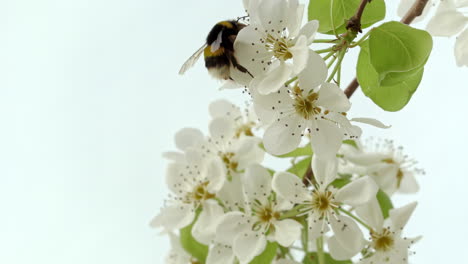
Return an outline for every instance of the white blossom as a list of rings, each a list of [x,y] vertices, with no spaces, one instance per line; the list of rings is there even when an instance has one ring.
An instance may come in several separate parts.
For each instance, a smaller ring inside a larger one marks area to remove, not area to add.
[[[306,65],[310,50],[308,46],[313,42],[318,26],[318,21],[310,21],[301,28],[304,6],[296,0],[273,0],[255,1],[251,0],[249,4],[250,25],[240,31],[236,39],[234,46],[235,51],[240,64],[247,68],[254,77],[249,86],[251,88],[261,94],[267,94],[278,91],[283,84],[290,78],[292,74],[296,75],[302,71]]]
[[[278,242],[281,245],[287,247],[297,240],[300,236],[302,226],[296,221],[289,219],[281,219],[282,212],[292,207],[289,203],[277,200],[273,200],[271,186],[271,177],[268,171],[260,165],[251,165],[243,175],[242,180],[242,185],[245,201],[243,211],[239,211],[229,212],[224,215],[218,226],[216,234],[216,242],[232,246],[234,254],[239,260],[241,264],[250,262],[253,258],[261,253],[266,248],[267,239]]]
[[[210,116],[214,119],[220,117],[224,117],[230,119],[234,122],[234,137],[238,138],[242,136],[254,136],[254,130],[258,128],[258,118],[255,113],[252,105],[248,108],[246,108],[243,113],[240,108],[234,104],[224,99],[220,99],[215,101],[210,104],[209,109]]]
[[[253,95],[255,110],[261,122],[269,125],[264,134],[263,142],[267,152],[276,155],[288,153],[296,148],[305,134],[310,134],[310,142],[315,154],[323,158],[334,158],[344,139],[357,139],[361,134],[361,128],[351,124],[346,112],[350,109],[351,105],[343,91],[335,84],[324,82],[327,76],[327,69],[322,57],[310,51],[307,66],[298,76],[298,81],[291,86],[284,86],[276,92],[266,96],[258,94]],[[354,119],[350,121],[364,122],[384,126],[376,120],[360,118],[362,119]]]
[[[454,0],[446,0],[440,2],[435,14],[428,23],[427,28],[428,32],[435,36],[449,37],[457,34],[463,30],[466,26],[468,22],[468,18],[459,10],[458,11]]]
[[[176,133],[174,138],[175,144],[179,151],[171,151],[163,153],[163,157],[176,162],[182,163],[186,162],[185,156],[184,152],[188,150],[193,149],[200,145],[205,139],[205,137],[202,132],[198,129],[194,128],[183,128]]]
[[[249,165],[262,162],[264,157],[264,152],[259,145],[261,141],[259,138],[251,136],[240,135],[237,138],[237,133],[236,124],[233,119],[224,117],[216,117],[209,124],[210,136],[200,147],[203,155],[208,157],[210,156],[219,157],[224,164],[228,175],[230,179],[245,170]]]
[[[167,204],[155,218],[151,222],[151,226],[156,228],[161,227],[168,232],[185,227],[194,221],[196,209],[202,207],[206,201],[215,197],[217,193],[223,186],[226,176],[226,172],[225,167],[219,157],[201,158],[199,153],[194,151],[188,151],[186,154],[188,163],[173,163],[169,164],[166,175],[166,181],[168,186],[172,193],[171,198]]]
[[[273,190],[280,196],[287,200],[292,204],[302,205],[302,210],[307,216],[310,239],[315,239],[324,235],[329,229],[329,225],[334,234],[332,238],[337,242],[329,248],[331,256],[338,260],[348,259],[357,254],[364,246],[364,241],[362,233],[358,226],[350,217],[338,214],[336,210],[340,208],[344,205],[357,206],[362,205],[374,198],[377,192],[378,188],[372,179],[368,177],[363,177],[353,181],[338,190],[330,185],[337,177],[337,165],[336,160],[321,160],[314,155],[312,161],[312,170],[316,180],[317,184],[314,189],[309,189],[303,184],[302,180],[295,175],[285,172],[280,172],[275,174],[272,182]]]
[[[360,168],[354,171],[360,171],[361,174],[365,174],[371,176],[383,191],[390,195],[396,192],[405,193],[415,193],[419,191],[419,186],[415,176],[419,174],[424,174],[424,171],[415,167],[417,162],[404,153],[402,147],[395,147],[393,141],[387,140],[374,142],[370,140],[364,145],[357,140],[358,147],[347,145],[343,145],[341,152],[343,159]]]
[[[408,257],[411,253],[409,249],[411,245],[418,241],[421,237],[413,238],[402,237],[402,231],[412,214],[417,204],[416,202],[411,203],[398,209],[392,209],[390,212],[390,218],[388,223],[385,223],[378,203],[376,199],[365,205],[357,208],[356,213],[371,227],[370,236],[370,240],[367,244],[365,253],[359,264],[379,264],[383,263],[394,264],[408,264]]]

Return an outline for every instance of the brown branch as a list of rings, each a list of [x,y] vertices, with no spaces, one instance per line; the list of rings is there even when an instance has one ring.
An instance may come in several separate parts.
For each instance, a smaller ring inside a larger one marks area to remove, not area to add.
[[[311,162],[306,172],[303,177],[303,184],[307,186],[311,183],[315,186],[317,185],[316,180],[313,173],[312,168],[312,162]]]
[[[357,80],[357,78],[354,78],[348,86],[344,92],[348,99],[349,98],[350,98],[355,91],[359,86],[359,84]]]
[[[417,0],[410,9],[405,15],[400,22],[408,25],[412,23],[415,18],[421,15],[429,0]]]
[[[361,23],[361,21],[362,15],[366,6],[371,0],[362,0],[355,15],[348,20],[346,27],[346,29],[350,29],[357,33],[358,32],[362,32]]]
[[[412,23],[415,18],[421,15],[428,2],[428,0],[417,0],[410,9],[405,15],[400,22],[408,25]],[[359,84],[356,78],[354,78],[348,86],[345,91],[346,97],[350,98],[359,86]]]

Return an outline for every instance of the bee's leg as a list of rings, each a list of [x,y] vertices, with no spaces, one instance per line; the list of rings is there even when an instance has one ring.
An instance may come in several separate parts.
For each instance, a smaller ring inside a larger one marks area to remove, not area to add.
[[[225,53],[228,55],[229,59],[234,67],[236,68],[243,73],[247,73],[248,74],[253,78],[255,77],[244,67],[238,63],[236,58],[235,57],[232,53],[228,52],[229,53]]]

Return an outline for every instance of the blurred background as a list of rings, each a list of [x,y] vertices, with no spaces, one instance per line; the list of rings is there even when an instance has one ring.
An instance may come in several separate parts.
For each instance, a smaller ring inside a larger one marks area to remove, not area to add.
[[[133,0],[1,0],[0,8],[0,263],[19,264],[96,264],[161,263],[169,248],[168,239],[148,227],[148,222],[158,212],[167,194],[164,179],[166,161],[161,158],[161,152],[174,149],[173,134],[182,127],[197,127],[205,131],[209,120],[207,107],[210,101],[219,98],[227,98],[241,105],[249,98],[238,90],[218,92],[219,83],[208,75],[201,61],[183,77],[176,74],[184,61],[202,45],[209,30],[218,21],[243,15],[242,1],[222,0],[186,1]],[[418,199],[419,205],[406,231],[407,236],[423,235],[424,239],[413,248],[418,253],[410,259],[412,263],[461,263],[456,252],[463,252],[468,232],[465,225],[468,214],[465,197],[468,180],[466,167],[468,126],[464,108],[468,97],[467,68],[456,68],[453,53],[454,39],[437,38],[421,85],[406,108],[396,113],[383,112],[358,90],[352,98],[352,116],[374,117],[393,127],[386,130],[364,127],[364,136],[377,136],[392,139],[405,147],[405,152],[418,160],[428,174],[418,178],[422,192],[413,196],[398,196],[396,206]],[[344,85],[353,78],[357,49],[345,58]],[[387,19],[399,19],[396,15],[397,1],[386,1],[388,6]]]

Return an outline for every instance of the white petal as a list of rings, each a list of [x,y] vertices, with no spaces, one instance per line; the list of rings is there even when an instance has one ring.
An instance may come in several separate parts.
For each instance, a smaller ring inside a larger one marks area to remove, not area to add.
[[[259,93],[264,95],[272,93],[278,91],[291,76],[291,74],[293,71],[292,66],[286,63],[282,62],[276,67],[272,66],[270,67],[275,67],[271,71],[259,76],[254,75],[255,77],[252,82],[251,85],[252,88],[257,90]]]
[[[203,244],[208,245],[215,236],[217,226],[221,217],[222,217],[224,213],[223,208],[219,205],[217,201],[213,200],[208,200],[203,203],[203,209],[198,218],[192,229],[192,236],[198,241]]]
[[[175,230],[180,229],[192,223],[195,216],[195,213],[192,204],[175,204],[162,208],[160,214],[155,217],[150,223],[150,226],[155,228],[162,227],[167,231],[171,231]]]
[[[261,2],[257,10],[260,21],[264,29],[269,31],[273,29],[275,31],[284,28],[285,22],[289,19],[286,17],[288,10],[288,2],[283,0],[272,0],[268,1],[261,1]]]
[[[162,157],[169,160],[174,161],[178,163],[182,163],[185,162],[185,155],[183,153],[179,152],[167,151],[169,152],[163,152]]]
[[[305,36],[299,36],[294,46],[289,49],[289,50],[293,56],[293,67],[292,71],[294,75],[296,75],[300,73],[306,66],[308,61],[309,49],[307,44],[307,40]]]
[[[221,199],[224,203],[225,207],[231,211],[236,210],[240,207],[244,207],[244,198],[242,188],[241,177],[233,177],[231,181],[225,181],[224,185],[217,195],[217,197]]]
[[[312,170],[317,181],[320,185],[325,187],[333,181],[337,176],[337,162],[336,158],[328,159],[321,159],[316,155],[314,155],[312,159]]]
[[[347,147],[340,149],[345,151],[341,153],[344,155],[344,158],[358,165],[367,166],[373,165],[374,164],[381,163],[383,159],[389,158],[388,154],[375,152],[355,152],[353,153],[347,150],[349,150],[356,149],[352,146],[345,144],[342,145]]]
[[[215,244],[215,246],[210,249],[206,260],[206,264],[232,264],[234,261],[234,254],[231,246],[224,245],[220,244]]]
[[[468,7],[468,0],[457,0],[456,2],[456,6],[457,8],[461,8]]]
[[[397,230],[401,229],[405,226],[415,209],[417,205],[417,202],[413,202],[405,206],[395,209],[390,210],[390,218],[392,222],[393,227]]]
[[[363,205],[356,208],[356,212],[359,217],[366,223],[373,228],[373,229],[378,230],[383,227],[384,220],[380,206],[376,198],[375,197],[372,199],[367,203]]]
[[[336,215],[336,217],[331,217],[330,222],[331,227],[335,235],[337,241],[341,247],[351,254],[356,255],[364,246],[364,240],[362,232],[359,228],[357,224],[349,217],[340,215]]]
[[[248,232],[242,232],[238,234],[234,241],[233,249],[234,253],[241,263],[241,264],[250,262],[254,257],[262,253],[266,246],[266,240],[265,236],[260,234],[259,232],[254,232],[250,231]]]
[[[455,45],[455,54],[457,65],[457,66],[461,67],[462,66],[468,66],[468,28],[467,28],[458,36]]]
[[[299,4],[298,0],[289,0],[289,6],[287,14],[287,26],[289,33],[289,37],[297,36],[302,22],[304,11],[305,6],[303,4]]]
[[[351,105],[348,99],[344,93],[336,84],[330,83],[323,83],[318,93],[319,95],[317,100],[317,104],[326,108],[327,109],[338,112],[346,112],[350,109]]]
[[[286,220],[277,221],[274,223],[275,229],[275,235],[274,235],[277,242],[281,245],[285,247],[287,247],[291,246],[294,242],[300,238],[302,226],[301,224],[291,219],[284,219]]]
[[[278,111],[293,103],[293,99],[289,95],[288,91],[284,85],[281,89],[276,92],[268,95],[262,95],[257,92],[253,91],[252,90],[252,94],[254,102],[255,112],[260,120],[263,124],[268,125],[277,119]]]
[[[257,199],[262,204],[266,204],[269,197],[271,193],[271,177],[269,173],[265,168],[260,165],[256,164],[252,164],[252,165],[248,167],[246,171],[242,176],[242,180],[245,194],[249,201],[252,202]]]
[[[458,33],[465,28],[468,20],[462,13],[457,11],[455,9],[451,10],[448,10],[437,12],[435,16],[430,20],[427,26],[427,31],[435,36],[443,36],[447,37],[452,36]]]
[[[268,153],[275,155],[280,155],[285,154],[292,151],[297,148],[301,140],[302,136],[303,128],[300,128],[300,121],[298,117],[291,116],[283,118],[269,126],[267,130],[265,131],[263,139],[264,146]]]
[[[332,236],[328,241],[328,246],[331,257],[335,260],[348,260],[352,258],[357,253],[348,250],[348,249],[341,246],[336,237],[337,236]]]
[[[209,112],[212,118],[221,117],[226,116],[231,118],[234,119],[238,118],[242,116],[240,109],[235,105],[227,100],[221,99],[219,100],[213,101],[209,106]]]
[[[244,140],[243,144],[249,144],[251,145],[250,149],[247,150],[249,151],[242,152],[242,150],[239,150],[236,155],[238,164],[238,170],[243,170],[245,169],[252,164],[258,163],[262,163],[263,160],[265,155],[265,150],[261,149],[259,145],[261,141],[259,138],[251,137],[245,137]]]
[[[192,147],[197,143],[203,141],[204,137],[203,133],[198,129],[192,128],[183,128],[176,133],[175,137],[175,141],[176,147],[180,149],[181,150],[185,150],[190,147]]]
[[[216,118],[211,121],[209,126],[210,134],[214,140],[229,140],[234,136],[235,132],[235,126],[233,121],[227,118],[221,117],[217,117],[219,118]]]
[[[247,217],[241,212],[235,211],[237,212],[230,212],[226,213],[223,217],[221,217],[220,221],[216,229],[216,236],[215,241],[226,245],[232,245],[235,238],[239,233],[249,229],[250,227],[247,222]]]
[[[281,197],[295,204],[300,204],[311,199],[309,192],[304,185],[299,177],[288,172],[276,172],[273,178],[272,185],[273,190]]]
[[[208,162],[205,179],[209,181],[207,188],[207,189],[210,193],[215,194],[222,188],[226,179],[226,168],[223,162],[217,157],[214,158],[209,160]]]
[[[419,185],[415,177],[414,173],[410,172],[406,172],[405,174],[404,172],[403,178],[402,178],[399,190],[402,193],[410,194],[415,193],[419,191]]]
[[[203,154],[200,150],[201,149],[193,149],[191,148],[185,151],[185,156],[186,164],[190,164],[192,166],[198,165],[202,165],[204,163]],[[205,141],[201,144],[204,145],[206,144],[206,141]]]
[[[354,206],[358,206],[366,203],[376,196],[378,189],[378,187],[374,180],[368,176],[364,176],[346,185],[336,193],[335,198],[336,200],[348,205]]]
[[[246,27],[239,32],[234,43],[234,49],[236,52],[236,57],[240,65],[244,67],[254,76],[260,75],[263,71],[264,67],[260,60],[266,58],[273,56],[269,54],[260,40],[263,36],[258,28],[255,31],[256,26],[252,25]]]
[[[327,77],[328,73],[328,69],[325,62],[322,57],[313,51],[309,49],[309,54],[307,64],[303,71],[298,75],[299,83],[300,87],[306,91],[309,91],[315,88],[324,83]]]
[[[249,85],[253,79],[251,75],[249,73],[245,72],[241,72],[238,68],[231,66],[230,69],[230,76],[232,80],[225,80],[223,84],[218,90],[231,89],[246,88],[244,87],[250,86]],[[246,68],[246,65],[242,67]]]
[[[336,157],[336,154],[341,146],[344,135],[340,128],[337,125],[330,121],[324,120],[316,120],[318,130],[313,128],[311,131],[311,143],[314,154],[318,156],[322,159],[332,159]]]
[[[325,219],[318,214],[319,213],[309,213],[307,218],[308,222],[308,236],[309,240],[313,241],[324,234],[329,231],[328,225],[325,223]]]
[[[313,41],[317,32],[319,25],[319,21],[315,20],[311,20],[302,27],[298,35],[302,35],[306,36],[308,45],[312,44]]]
[[[380,128],[389,128],[392,126],[388,125],[388,126],[384,124],[378,120],[371,118],[352,118],[350,121],[358,122],[363,123],[374,126]]]
[[[181,167],[182,165],[178,163],[171,163],[167,166],[166,173],[166,183],[168,187],[174,194],[179,194],[181,190],[183,193],[186,192],[191,191],[192,185],[184,181],[184,177],[182,168]]]

